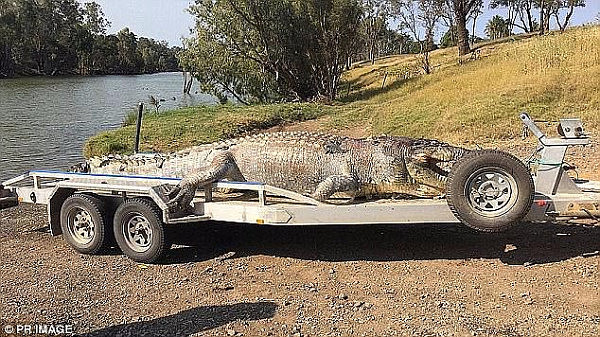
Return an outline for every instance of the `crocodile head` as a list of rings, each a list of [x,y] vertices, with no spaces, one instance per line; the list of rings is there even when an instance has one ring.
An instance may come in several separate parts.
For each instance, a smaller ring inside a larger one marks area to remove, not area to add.
[[[405,158],[405,162],[408,173],[413,180],[419,185],[419,189],[426,194],[438,194],[444,191],[447,179],[451,169],[455,162],[461,158],[468,150],[437,141],[429,140],[418,140],[410,146]]]

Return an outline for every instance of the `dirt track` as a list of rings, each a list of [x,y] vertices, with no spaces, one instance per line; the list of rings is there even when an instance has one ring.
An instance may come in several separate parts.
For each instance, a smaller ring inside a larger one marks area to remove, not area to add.
[[[0,212],[0,235],[2,268],[0,272],[0,324],[55,323],[73,324],[75,331],[84,336],[185,336],[189,335],[302,336],[600,336],[600,306],[599,271],[600,229],[569,225],[525,225],[509,233],[491,236],[477,234],[450,226],[428,226],[293,228],[243,227],[219,224],[178,227],[176,243],[184,245],[171,251],[163,265],[140,266],[115,251],[103,256],[85,256],[74,253],[60,237],[52,237],[45,232],[46,221],[43,209],[24,206]]]

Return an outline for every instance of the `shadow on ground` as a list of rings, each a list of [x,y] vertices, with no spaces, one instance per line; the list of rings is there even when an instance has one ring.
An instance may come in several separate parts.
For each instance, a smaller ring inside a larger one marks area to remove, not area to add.
[[[78,336],[86,337],[117,336],[145,336],[149,337],[176,336],[188,336],[200,332],[208,330],[225,325],[231,322],[240,320],[247,321],[253,321],[274,317],[277,308],[276,304],[269,302],[259,302],[255,303],[240,303],[231,305],[209,306],[204,306],[183,311],[176,314],[154,319],[149,321],[137,322],[112,326],[84,334]]]
[[[509,232],[498,234],[483,234],[452,225],[344,226],[310,227],[262,227],[254,225],[237,225],[213,223],[177,227],[173,232],[174,243],[180,245],[171,250],[163,263],[174,264],[208,260],[234,251],[234,257],[257,255],[267,255],[326,261],[354,261],[358,260],[383,261],[494,258],[511,265],[523,265],[552,263],[580,256],[596,256],[600,248],[600,227],[588,228],[576,225],[544,224],[523,224]]]

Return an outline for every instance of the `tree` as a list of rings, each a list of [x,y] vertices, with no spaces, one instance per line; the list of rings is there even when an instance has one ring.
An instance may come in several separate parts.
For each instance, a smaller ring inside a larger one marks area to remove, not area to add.
[[[490,39],[497,39],[509,36],[510,34],[509,25],[510,27],[509,19],[505,19],[498,15],[495,15],[487,24],[485,28],[485,32]]]
[[[494,17],[487,23],[492,25],[492,29],[500,25],[504,25],[497,19],[501,19],[505,23],[510,35],[512,33],[516,24],[516,21],[520,14],[524,9],[523,4],[524,0],[490,0],[490,8],[495,9],[501,7],[507,8],[507,16],[505,20],[500,17],[498,18]],[[496,35],[498,31],[496,30],[492,32],[492,35]],[[486,32],[489,37],[491,35]]]
[[[104,13],[100,5],[94,2],[86,2],[81,10],[83,15],[83,25],[90,33],[98,35],[106,33],[106,28],[112,24],[104,17]]]
[[[440,48],[444,48],[453,47],[457,45],[456,36],[456,27],[454,26],[450,26],[446,32],[442,37],[440,41]]]
[[[101,8],[97,3],[89,2],[82,4],[75,0],[0,0],[0,76],[33,75],[78,74],[84,75],[99,73],[138,73],[142,71],[158,71],[178,68],[175,56],[176,50],[150,39],[148,45],[148,49],[138,50],[129,49],[129,55],[124,57],[125,35],[121,35],[121,40],[114,35],[106,36],[106,28],[110,23],[105,19]],[[143,60],[142,53],[156,54],[148,68],[138,62],[126,63],[126,60]],[[133,33],[133,39],[129,39],[129,44],[134,45],[138,42]]]
[[[0,77],[13,76],[15,71],[15,64],[13,58],[13,46],[17,40],[16,24],[17,20],[15,6],[11,4],[9,0],[0,0]]]
[[[476,35],[476,25],[479,15],[483,14],[483,0],[479,0],[474,4],[473,8],[469,14],[468,20],[470,18],[472,21],[472,27],[471,44],[475,43],[477,38]]]
[[[373,65],[376,59],[377,47],[384,32],[387,28],[387,22],[389,15],[388,0],[362,0],[362,5],[363,15],[362,24],[366,42],[366,49],[368,53],[368,58]]]
[[[469,18],[474,11],[478,11],[483,3],[479,0],[450,0],[450,4],[456,27],[457,35],[457,43],[460,56],[465,55],[471,52],[471,48],[469,42],[469,33],[466,26]]]
[[[574,12],[575,7],[585,7],[586,3],[585,0],[555,0],[554,5],[552,9],[552,14],[555,18],[558,26],[562,33],[568,26]],[[563,20],[560,19],[562,9],[566,12]]]
[[[443,10],[443,1],[439,0],[413,0],[403,1],[402,0],[393,2],[394,13],[396,17],[400,22],[402,27],[410,32],[419,45],[419,51],[421,66],[424,72],[429,75],[431,68],[429,60],[429,53],[436,48],[434,41],[434,37],[437,26],[442,16]]]
[[[335,99],[342,71],[355,46],[362,13],[358,0],[265,0],[261,1],[247,0],[198,0],[189,9],[196,18],[195,36],[185,42],[185,49],[179,56],[185,70],[193,71],[201,86],[214,94],[235,96],[240,102],[287,100],[307,101],[324,97],[330,100]]]

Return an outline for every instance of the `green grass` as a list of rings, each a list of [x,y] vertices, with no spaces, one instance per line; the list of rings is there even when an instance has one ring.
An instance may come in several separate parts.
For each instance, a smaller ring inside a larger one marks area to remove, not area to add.
[[[383,71],[396,72],[403,69],[418,69],[418,60],[412,55],[403,55],[384,58],[372,65],[363,63],[344,74],[339,101],[334,105],[304,104],[282,104],[245,107],[224,106],[191,108],[148,115],[144,122],[142,145],[143,150],[167,151],[237,135],[283,123],[319,118],[323,130],[350,128],[366,130],[370,133],[436,138],[458,143],[465,141],[480,141],[516,138],[521,129],[518,113],[527,110],[535,119],[552,120],[568,116],[581,117],[593,134],[600,131],[600,63],[600,26],[573,28],[562,34],[556,33],[544,36],[523,36],[479,44],[480,56],[477,60],[466,60],[459,65],[456,48],[434,51],[431,56],[431,63],[435,68],[433,74],[406,79],[390,77],[382,88]],[[102,133],[89,140],[83,153],[87,156],[115,152],[132,152],[134,126],[128,127]]]
[[[330,107],[316,104],[289,104],[258,105],[249,107],[226,105],[213,107],[205,106],[186,108],[157,113],[146,113],[142,125],[140,148],[143,151],[156,151],[165,152],[236,136],[244,134],[250,131],[272,127],[280,124],[314,119],[329,112]],[[130,125],[114,130],[103,132],[89,139],[84,146],[84,156],[88,157],[110,153],[132,153],[135,134],[135,125]]]

